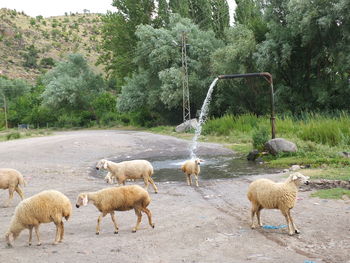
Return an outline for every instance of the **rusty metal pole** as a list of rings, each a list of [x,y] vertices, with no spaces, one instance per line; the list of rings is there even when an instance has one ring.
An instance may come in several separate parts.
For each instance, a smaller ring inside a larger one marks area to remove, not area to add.
[[[270,119],[271,125],[271,135],[272,139],[274,139],[276,134],[275,119],[274,97],[273,79],[271,74],[267,72],[263,72],[259,73],[249,73],[243,74],[223,75],[219,75],[218,78],[221,79],[226,79],[252,77],[260,76],[265,78],[268,83],[269,81],[270,86],[270,90],[271,110],[271,115]]]

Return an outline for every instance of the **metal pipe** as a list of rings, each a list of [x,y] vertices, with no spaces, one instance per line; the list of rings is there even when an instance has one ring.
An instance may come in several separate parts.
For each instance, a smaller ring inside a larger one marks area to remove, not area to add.
[[[271,128],[272,140],[273,138],[274,140],[276,131],[275,126],[275,116],[274,99],[274,95],[273,80],[272,75],[268,72],[261,72],[259,73],[250,73],[240,74],[224,75],[220,75],[219,74],[218,79],[232,79],[236,78],[255,77],[264,77],[267,82],[269,82],[270,86],[270,93],[271,99],[270,97],[271,103],[271,115],[270,120],[271,124]]]

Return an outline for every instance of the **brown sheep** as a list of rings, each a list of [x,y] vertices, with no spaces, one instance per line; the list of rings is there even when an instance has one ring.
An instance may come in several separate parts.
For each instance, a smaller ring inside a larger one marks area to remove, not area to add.
[[[137,221],[136,225],[131,232],[136,232],[140,225],[142,216],[141,211],[147,214],[150,226],[154,228],[152,221],[151,211],[146,207],[151,203],[151,199],[147,191],[141,187],[137,185],[131,185],[129,186],[124,186],[107,188],[100,190],[96,192],[80,193],[78,196],[76,206],[78,209],[81,206],[86,206],[88,202],[92,202],[95,206],[101,213],[98,219],[96,229],[97,236],[100,232],[100,223],[103,217],[110,213],[115,229],[114,233],[117,234],[118,232],[118,227],[116,222],[115,217],[114,211],[126,211],[134,209],[137,216]]]
[[[24,199],[24,195],[22,190],[19,185],[25,186],[26,184],[22,175],[20,172],[14,169],[6,168],[1,168],[0,171],[0,189],[9,189],[9,199],[6,205],[8,207],[13,198],[13,194],[15,190],[19,195],[22,200]]]
[[[181,169],[185,174],[186,175],[187,183],[188,185],[192,185],[192,181],[191,177],[192,173],[195,177],[196,183],[197,188],[198,186],[198,176],[200,172],[200,163],[204,161],[200,159],[196,159],[194,160],[187,160],[183,165],[182,163]]]
[[[9,229],[6,234],[6,239],[8,246],[12,246],[11,239],[15,240],[23,229],[29,229],[29,246],[31,245],[32,237],[32,231],[34,226],[39,246],[41,244],[39,230],[39,225],[42,223],[54,222],[56,226],[56,235],[54,243],[62,242],[64,234],[64,227],[62,219],[64,216],[67,221],[70,216],[72,211],[72,207],[68,198],[63,194],[55,190],[46,190],[48,191],[43,191],[35,195],[20,202],[16,208]]]

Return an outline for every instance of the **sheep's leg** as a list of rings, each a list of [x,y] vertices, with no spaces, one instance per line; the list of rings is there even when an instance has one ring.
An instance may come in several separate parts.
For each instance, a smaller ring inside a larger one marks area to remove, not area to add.
[[[196,182],[196,186],[199,187],[198,182],[198,175],[194,175],[195,177]]]
[[[148,178],[144,178],[146,177],[142,178],[144,179],[145,189],[148,190],[149,183]]]
[[[257,210],[256,209],[256,213],[258,221],[258,224],[261,228],[263,226],[260,218],[260,211],[262,210],[262,206],[259,206]]]
[[[16,193],[17,192],[23,201],[24,198],[24,196],[23,192],[19,186],[18,185],[15,189]]]
[[[149,181],[152,185],[154,189],[155,193],[158,193],[158,191],[157,187],[154,182],[152,178],[150,176],[148,179]]]
[[[256,227],[254,221],[254,217],[257,212],[258,208],[258,206],[254,203],[252,203],[251,214],[251,228],[254,229]]]
[[[190,182],[190,175],[186,174],[187,185],[190,186],[191,185]]]
[[[137,216],[137,221],[136,225],[133,229],[132,232],[134,233],[138,230],[141,223],[142,217],[141,211],[137,208],[135,208],[134,207],[135,213]]]
[[[61,230],[61,223],[56,221],[57,222],[54,222],[56,226],[56,233],[55,240],[53,244],[56,244],[54,245],[58,244],[59,240],[60,240]]]
[[[117,225],[115,217],[115,213],[113,212],[110,213],[111,217],[111,218],[113,222],[115,229],[114,234],[118,234],[118,230],[119,230]]]
[[[300,232],[297,228],[295,224],[294,225],[294,221],[291,215],[291,209],[289,209],[287,213],[288,216],[291,222],[293,227],[294,233],[299,234]]]
[[[30,226],[29,229],[29,238],[28,245],[31,246],[32,242],[32,234],[33,226]]]
[[[35,225],[34,228],[35,226],[35,231],[38,243],[37,244],[39,247],[41,244],[39,230],[39,225]]]
[[[9,206],[13,198],[15,188],[13,187],[9,187],[9,198],[7,203],[6,206],[7,208]]]
[[[61,230],[59,240],[58,242],[62,242],[63,241],[64,233],[64,224],[62,220],[61,223]]]
[[[148,208],[142,207],[141,210],[145,213],[146,213],[148,217],[149,224],[153,229],[155,226],[153,222],[152,224],[152,216],[151,212]]]
[[[107,213],[102,212],[98,218],[97,222],[96,231],[96,235],[99,235],[100,229],[100,223],[102,219],[106,214]]]
[[[292,224],[288,215],[288,211],[281,211],[284,216],[285,216],[288,226],[289,235],[293,235],[294,233]]]

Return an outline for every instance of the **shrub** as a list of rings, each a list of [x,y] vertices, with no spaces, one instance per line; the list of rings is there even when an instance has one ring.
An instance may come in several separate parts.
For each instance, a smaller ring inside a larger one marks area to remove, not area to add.
[[[265,126],[260,126],[259,128],[254,130],[252,135],[253,147],[259,150],[263,150],[265,144],[269,139],[269,129]]]
[[[19,139],[21,136],[22,135],[18,132],[12,132],[6,135],[6,137],[7,140],[15,139]]]

